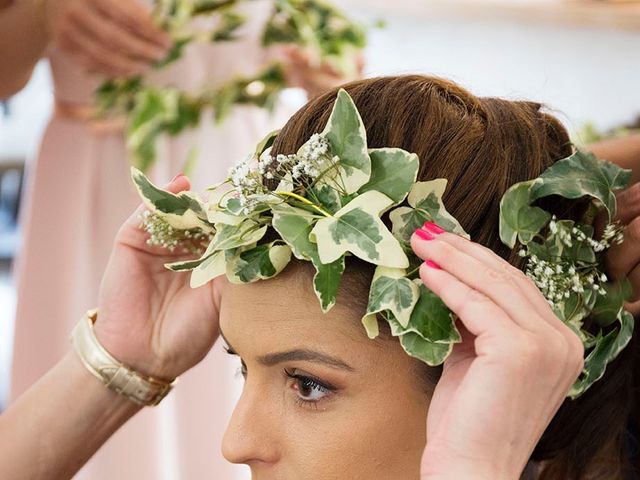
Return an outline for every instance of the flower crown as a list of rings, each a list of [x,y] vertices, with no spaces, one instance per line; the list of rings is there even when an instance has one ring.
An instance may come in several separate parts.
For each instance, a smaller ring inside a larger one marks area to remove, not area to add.
[[[210,188],[212,197],[204,203],[192,191],[173,194],[155,187],[140,171],[133,170],[134,183],[149,209],[143,217],[143,228],[150,233],[149,243],[169,247],[203,252],[199,259],[165,265],[173,271],[191,271],[191,286],[196,288],[223,274],[233,283],[247,283],[276,276],[292,258],[311,262],[315,268],[314,289],[324,313],[334,306],[347,255],[353,255],[376,266],[370,289],[366,315],[361,319],[370,339],[379,335],[378,320],[386,321],[406,352],[432,366],[441,365],[461,338],[455,324],[455,316],[438,297],[421,283],[418,272],[421,262],[409,247],[411,234],[429,220],[449,231],[468,237],[458,221],[447,212],[442,201],[447,179],[416,182],[419,163],[417,155],[398,148],[368,148],[365,128],[356,106],[346,91],[340,90],[324,131],[311,137],[295,154],[271,156],[269,152],[278,132],[271,133],[259,144],[254,154],[232,169],[226,182]],[[611,244],[622,242],[622,228],[613,222],[616,206],[614,191],[624,188],[630,180],[630,172],[586,153],[578,152],[548,168],[539,178],[514,185],[505,193],[500,205],[500,239],[525,258],[525,270],[546,297],[557,316],[579,335],[588,351],[583,372],[568,395],[575,399],[604,374],[605,368],[629,342],[633,329],[633,316],[622,309],[629,290],[627,282],[609,283],[603,271],[603,254]],[[539,199],[552,195],[573,199],[588,197],[591,202],[583,223],[559,219],[534,204]],[[608,222],[601,237],[596,240],[591,220],[604,209]],[[600,327],[596,336],[584,328],[586,316]],[[380,219],[385,212],[390,216],[391,230]]]

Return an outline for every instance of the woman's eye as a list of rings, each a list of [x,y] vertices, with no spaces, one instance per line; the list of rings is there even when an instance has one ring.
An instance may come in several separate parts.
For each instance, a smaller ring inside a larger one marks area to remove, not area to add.
[[[317,401],[323,398],[330,393],[329,389],[318,383],[312,379],[305,377],[298,377],[294,387],[298,392],[299,396],[306,401]]]
[[[302,374],[285,370],[286,376],[293,380],[292,388],[296,391],[299,400],[306,403],[313,403],[318,402],[332,393],[335,389],[328,385],[323,384],[318,380]]]

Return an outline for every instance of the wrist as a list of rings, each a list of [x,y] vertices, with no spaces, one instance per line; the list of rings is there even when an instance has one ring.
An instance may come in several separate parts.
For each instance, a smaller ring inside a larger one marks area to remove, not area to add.
[[[134,369],[129,365],[114,357],[112,353],[108,351],[95,334],[94,325],[97,315],[97,310],[87,312],[72,331],[71,340],[75,351],[87,370],[107,388],[140,405],[157,405],[171,390],[173,386],[173,380],[167,381],[152,377]]]
[[[511,468],[506,459],[500,459],[496,454],[493,458],[477,455],[456,454],[455,452],[431,449],[427,446],[423,455],[421,474],[421,480],[514,480],[520,478],[518,474],[508,473],[517,469]]]
[[[173,381],[179,374],[173,367],[173,362],[165,360],[161,354],[154,350],[152,336],[139,331],[131,330],[125,333],[121,328],[124,323],[121,318],[115,319],[108,309],[99,309],[100,313],[94,324],[94,333],[100,344],[114,357],[121,363],[142,374],[151,377],[167,382]]]
[[[116,419],[126,419],[133,415],[143,408],[142,406],[135,403],[105,387],[97,381],[95,377],[89,372],[75,352],[69,351],[61,361],[61,371],[67,372],[63,375],[66,383],[91,398],[91,404],[104,413],[105,417]]]

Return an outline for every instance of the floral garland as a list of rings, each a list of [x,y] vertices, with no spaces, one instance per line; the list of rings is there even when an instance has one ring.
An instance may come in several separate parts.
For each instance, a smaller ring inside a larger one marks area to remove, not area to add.
[[[256,152],[231,170],[228,181],[212,188],[211,197],[206,203],[190,192],[175,195],[156,188],[138,169],[133,171],[133,180],[150,211],[142,225],[151,235],[149,242],[173,248],[198,244],[206,247],[199,259],[166,265],[174,271],[191,271],[191,286],[196,288],[223,274],[234,283],[247,283],[276,276],[294,258],[312,263],[315,268],[314,288],[323,312],[329,311],[335,303],[347,256],[353,255],[376,266],[363,323],[370,338],[379,335],[379,321],[386,321],[406,352],[431,366],[442,364],[461,337],[455,323],[456,318],[443,302],[420,281],[418,271],[421,261],[410,249],[410,235],[426,221],[433,221],[448,231],[466,236],[462,227],[446,210],[441,200],[448,182],[444,179],[416,183],[419,161],[417,155],[398,148],[368,149],[365,128],[351,97],[341,89],[324,131],[311,137],[295,154],[273,156],[268,152],[278,132],[268,135],[258,146]],[[626,187],[631,173],[586,153],[578,152],[548,168],[539,178],[512,186],[502,198],[500,214],[500,239],[526,259],[526,272],[544,293],[555,313],[580,336],[588,352],[583,373],[569,393],[575,399],[604,374],[605,368],[629,341],[633,328],[633,317],[623,308],[627,287],[625,283],[608,283],[602,267],[605,250],[622,239],[621,228],[613,222],[615,211],[614,191]],[[534,203],[550,194],[572,199],[591,197],[590,219],[603,210],[609,221],[600,239],[595,240],[592,224],[557,219]],[[595,336],[586,329],[595,321],[600,330]],[[393,228],[389,229],[380,218],[387,213]]]
[[[188,93],[171,86],[158,87],[147,84],[142,76],[112,79],[102,84],[95,94],[100,116],[124,115],[127,119],[126,133],[128,149],[137,168],[146,171],[154,164],[156,156],[156,142],[161,135],[176,135],[188,128],[194,128],[199,124],[202,112],[211,108],[216,122],[224,121],[234,105],[248,104],[271,110],[283,89],[287,87],[283,66],[274,61],[253,76],[238,77],[216,88],[205,89],[195,94]],[[323,0],[274,0],[274,8],[263,29],[262,42],[264,47],[276,44],[295,44],[312,51],[319,61],[325,62],[346,75],[354,75],[356,67],[356,56],[366,45],[366,34],[364,28],[351,21],[338,8]],[[157,23],[173,38],[173,47],[165,59],[155,65],[155,69],[162,69],[180,58],[185,47],[194,41],[227,42],[237,38],[239,29],[248,19],[237,9],[250,0],[156,0],[154,13]],[[190,23],[194,18],[214,15],[217,21],[210,30],[193,33]]]

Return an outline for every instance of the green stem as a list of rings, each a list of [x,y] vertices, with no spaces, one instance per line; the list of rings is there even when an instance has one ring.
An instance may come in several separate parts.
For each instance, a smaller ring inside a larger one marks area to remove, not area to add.
[[[305,198],[299,195],[292,192],[276,191],[274,194],[294,198],[299,201],[311,207],[329,219],[333,216],[317,205]]]

